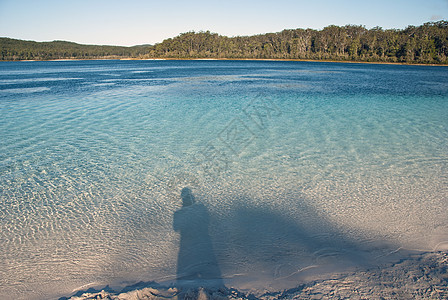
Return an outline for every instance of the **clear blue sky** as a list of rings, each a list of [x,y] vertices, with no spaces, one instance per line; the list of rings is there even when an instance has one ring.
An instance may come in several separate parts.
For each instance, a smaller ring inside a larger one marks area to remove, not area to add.
[[[448,20],[448,0],[371,0],[367,1],[329,0],[309,0],[305,1],[279,0],[273,1],[257,0],[224,0],[218,1],[192,0],[188,1],[168,0],[147,1],[129,0],[79,0],[75,1],[55,0],[0,0],[0,36],[39,41],[64,40],[87,44],[131,45],[142,44],[153,44],[187,31],[209,30],[226,36],[247,35],[278,31],[295,28],[309,28],[320,29],[331,24],[340,25],[353,24],[364,25],[368,28],[379,26],[385,28],[404,28],[408,25],[420,25],[425,22],[443,19]]]

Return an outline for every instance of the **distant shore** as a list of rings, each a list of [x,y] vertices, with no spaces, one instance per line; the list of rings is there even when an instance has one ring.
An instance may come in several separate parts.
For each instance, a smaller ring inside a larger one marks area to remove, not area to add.
[[[379,64],[398,65],[402,65],[431,66],[448,66],[448,64],[425,64],[417,63],[395,62],[377,62],[371,61],[373,62],[363,61],[354,61],[332,60],[324,60],[302,59],[267,59],[245,58],[165,58],[143,59],[135,59],[131,58],[129,59],[120,59],[123,60],[215,60],[224,61],[228,60],[243,61],[286,61],[309,62],[318,62],[341,63],[352,63],[357,64],[355,63],[366,64]]]
[[[436,22],[428,22],[418,26],[410,26],[401,30],[391,30],[378,27],[368,29],[361,25],[348,25],[342,26],[330,25],[321,30],[299,28],[293,29],[285,29],[279,32],[261,34],[246,36],[234,36],[230,37],[207,31],[192,31],[181,33],[175,37],[171,37],[153,45],[147,44],[131,46],[88,45],[58,40],[50,42],[41,42],[21,40],[7,37],[0,37],[0,59],[4,61],[34,60],[73,59],[135,59],[155,58],[198,59],[215,58],[219,60],[232,59],[238,60],[242,59],[292,61],[314,61],[387,64],[448,65],[448,21],[441,20]]]
[[[314,62],[337,63],[364,64],[398,65],[421,66],[436,66],[447,67],[448,64],[426,64],[418,63],[396,62],[367,61],[354,61],[332,60],[324,60],[302,59],[276,59],[240,58],[112,58],[108,57],[106,58],[98,58],[84,59],[68,58],[49,60],[10,60],[0,61],[1,62],[39,62],[50,61],[54,62],[59,61],[83,61],[106,60],[113,60],[128,61],[126,60],[139,61],[166,60],[168,61],[172,60],[181,61],[282,61],[305,62]]]

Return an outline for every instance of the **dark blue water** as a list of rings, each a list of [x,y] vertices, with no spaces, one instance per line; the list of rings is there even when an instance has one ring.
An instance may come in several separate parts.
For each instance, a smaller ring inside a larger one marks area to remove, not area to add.
[[[125,285],[142,280],[181,284],[194,281],[218,282],[244,289],[278,289],[296,286],[308,278],[348,267],[378,265],[409,250],[430,251],[448,248],[448,180],[448,71],[447,67],[267,61],[60,61],[56,62],[2,62],[0,69],[0,298],[41,299],[69,294],[74,290],[109,284]],[[182,206],[181,190],[190,188],[195,203]],[[180,223],[173,227],[174,215],[192,217],[178,217]]]

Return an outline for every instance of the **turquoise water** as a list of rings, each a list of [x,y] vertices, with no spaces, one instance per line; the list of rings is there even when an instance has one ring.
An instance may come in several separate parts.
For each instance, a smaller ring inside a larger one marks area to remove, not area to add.
[[[2,62],[0,69],[0,299],[60,297],[93,286],[117,285],[124,286],[141,280],[180,284],[190,271],[203,267],[199,258],[182,259],[180,253],[199,253],[214,263],[213,267],[220,278],[201,278],[248,290],[292,288],[311,277],[354,266],[377,265],[410,251],[428,251],[448,249],[448,69],[443,67],[299,62],[238,61],[61,61],[57,62]],[[204,254],[204,242],[191,243],[188,249],[180,250],[181,231],[173,229],[173,216],[179,211],[187,211],[193,216],[186,219],[208,220],[180,226],[199,228],[209,250]],[[188,208],[182,208],[181,189],[190,187],[196,203]]]

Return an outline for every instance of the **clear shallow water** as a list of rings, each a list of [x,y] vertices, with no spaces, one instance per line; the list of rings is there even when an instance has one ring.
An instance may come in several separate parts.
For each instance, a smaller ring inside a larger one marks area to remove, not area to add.
[[[216,269],[211,274],[221,274],[226,285],[249,289],[277,289],[295,286],[310,276],[349,266],[374,265],[411,250],[435,250],[448,248],[448,120],[448,68],[437,67],[291,62],[207,61],[70,61],[0,63],[0,298],[47,298],[70,294],[73,290],[108,284],[126,285],[139,281],[175,282],[176,278],[196,279],[192,274],[199,269]],[[196,204],[182,209],[181,189],[191,187]],[[188,240],[188,227],[202,233],[199,242],[190,237],[188,249],[180,250],[181,235]],[[188,216],[173,227],[175,213]],[[204,266],[203,261],[218,263]]]

